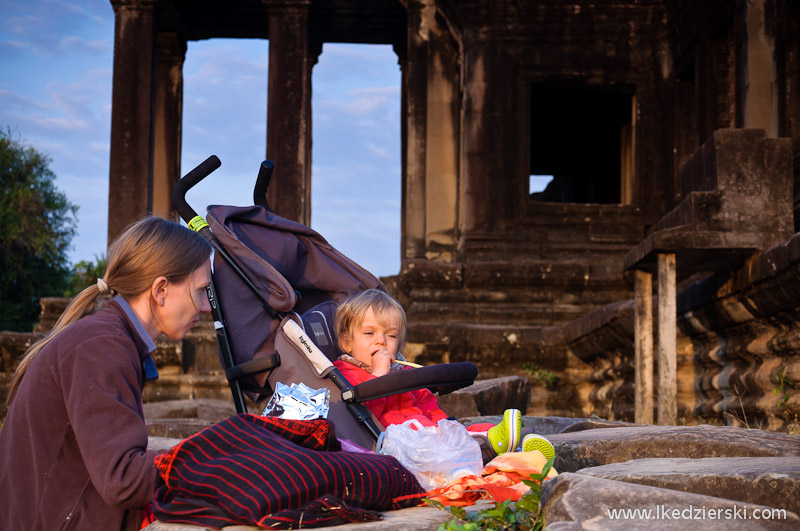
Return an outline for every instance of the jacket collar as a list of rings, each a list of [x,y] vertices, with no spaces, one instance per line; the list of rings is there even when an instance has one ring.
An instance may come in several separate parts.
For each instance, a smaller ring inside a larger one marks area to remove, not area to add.
[[[138,317],[125,299],[119,295],[115,295],[111,302],[117,304],[123,311],[134,331],[137,337],[134,338],[137,344],[140,345],[140,354],[145,380],[155,380],[159,377],[157,369],[151,355],[157,348],[155,343],[145,329]]]

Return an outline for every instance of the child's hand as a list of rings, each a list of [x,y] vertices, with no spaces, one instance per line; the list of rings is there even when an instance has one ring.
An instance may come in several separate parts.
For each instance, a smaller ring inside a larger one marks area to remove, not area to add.
[[[395,359],[395,354],[385,348],[376,352],[372,356],[372,374],[375,376],[382,376],[388,374],[390,371],[391,366]]]

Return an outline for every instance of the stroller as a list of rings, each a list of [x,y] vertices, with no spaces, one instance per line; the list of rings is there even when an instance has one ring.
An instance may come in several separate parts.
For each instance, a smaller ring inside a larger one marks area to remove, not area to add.
[[[477,366],[464,362],[395,371],[355,386],[350,385],[332,363],[340,354],[332,324],[337,304],[352,293],[371,288],[387,290],[381,281],[334,248],[320,235],[305,225],[275,215],[266,200],[266,192],[274,167],[270,161],[262,162],[254,190],[254,205],[245,207],[210,205],[206,221],[186,203],[186,192],[219,167],[222,162],[215,156],[211,156],[181,179],[172,190],[172,204],[191,229],[197,231],[210,242],[214,250],[211,284],[207,291],[211,305],[220,359],[230,386],[237,413],[247,413],[245,395],[257,403],[269,397],[277,384],[303,383],[314,389],[327,388],[330,392],[329,419],[335,427],[337,435],[367,449],[374,449],[383,428],[363,404],[367,401],[425,387],[443,394],[472,384],[477,376]]]

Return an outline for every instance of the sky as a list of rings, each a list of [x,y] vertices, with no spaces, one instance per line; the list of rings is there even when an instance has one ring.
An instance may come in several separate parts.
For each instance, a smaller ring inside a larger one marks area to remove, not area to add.
[[[113,67],[114,14],[109,0],[0,0],[0,127],[11,132],[14,138],[50,157],[56,187],[79,207],[77,230],[69,255],[70,262],[93,260],[106,253],[111,94]],[[377,276],[398,274],[400,264],[401,169],[400,146],[400,68],[391,46],[340,44],[326,44],[312,72],[312,191],[311,226],[335,247]],[[184,103],[181,171],[183,175],[214,153],[222,160],[222,166],[187,194],[188,202],[200,213],[210,204],[252,205],[252,191],[261,161],[265,160],[268,45],[266,40],[214,39],[189,42],[184,67]],[[280,168],[276,166],[274,178],[280,178]]]

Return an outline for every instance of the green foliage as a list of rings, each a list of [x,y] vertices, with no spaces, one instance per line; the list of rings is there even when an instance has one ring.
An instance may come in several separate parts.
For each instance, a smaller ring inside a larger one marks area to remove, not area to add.
[[[437,501],[429,499],[423,500],[430,506],[448,512],[454,518],[439,526],[439,531],[492,531],[496,530],[519,531],[539,531],[543,529],[544,525],[541,513],[541,483],[547,475],[552,467],[554,458],[547,462],[541,474],[532,474],[529,480],[522,480],[530,489],[515,503],[505,501],[492,504],[489,509],[473,512],[467,511],[463,507],[453,506],[446,506]]]
[[[778,386],[773,389],[773,394],[779,396],[778,409],[784,411],[787,409],[787,402],[789,398],[788,388],[791,382],[784,374],[785,369],[783,367],[778,373]]]
[[[533,376],[534,380],[540,383],[545,388],[555,385],[558,381],[558,376],[551,371],[539,367],[533,363],[527,363],[523,365],[523,367],[527,374]]]
[[[791,434],[795,435],[800,434],[800,413],[790,406],[788,403],[792,381],[785,375],[785,366],[777,373],[778,379],[778,385],[772,389],[774,395],[780,397],[777,405],[781,416],[786,424],[787,431]]]
[[[67,282],[67,286],[64,292],[64,296],[69,297],[73,297],[87,287],[96,282],[98,278],[102,278],[106,265],[106,260],[105,256],[95,256],[95,261],[79,261],[73,268]]]
[[[66,254],[76,230],[77,206],[70,203],[65,195],[56,189],[54,183],[55,175],[49,168],[50,158],[14,139],[9,131],[0,131],[0,241],[0,317],[0,330],[31,331],[39,313],[38,298],[45,296],[60,296],[65,289],[69,272]]]

